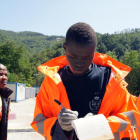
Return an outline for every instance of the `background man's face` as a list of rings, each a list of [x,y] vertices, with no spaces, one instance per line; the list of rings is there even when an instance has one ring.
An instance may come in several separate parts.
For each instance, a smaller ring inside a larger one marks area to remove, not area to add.
[[[7,71],[6,67],[0,64],[0,88],[4,89],[6,86],[8,80],[7,75]]]
[[[89,68],[89,67],[93,60],[95,51],[95,47],[92,43],[88,44],[81,44],[73,42],[72,42],[67,45],[67,44],[64,45],[66,57],[71,71],[76,75],[81,75],[85,73]]]

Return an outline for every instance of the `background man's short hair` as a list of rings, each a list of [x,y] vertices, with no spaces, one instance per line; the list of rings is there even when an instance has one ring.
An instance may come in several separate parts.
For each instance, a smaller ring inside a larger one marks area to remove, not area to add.
[[[96,34],[93,28],[89,25],[85,23],[81,22],[80,22],[78,23],[77,23],[71,26],[68,30],[66,34],[66,43],[69,44],[69,42],[74,41],[72,42],[83,43],[91,43],[95,44],[95,48],[97,44],[97,39]]]

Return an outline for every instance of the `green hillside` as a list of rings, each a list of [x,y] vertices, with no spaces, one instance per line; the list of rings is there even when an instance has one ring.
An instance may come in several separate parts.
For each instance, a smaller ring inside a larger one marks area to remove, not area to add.
[[[7,68],[9,72],[9,82],[18,82],[26,84],[28,86],[40,86],[44,78],[44,75],[37,71],[36,67],[43,63],[44,63],[56,57],[61,55],[64,51],[62,47],[62,41],[64,44],[65,38],[64,36],[46,36],[42,34],[34,32],[26,32],[28,31],[22,32],[16,33],[16,32],[0,30],[0,63],[2,63],[7,66]],[[138,96],[140,92],[140,36],[140,29],[129,29],[118,32],[117,32],[113,34],[103,34],[97,33],[97,37],[98,43],[96,50],[96,52],[98,52],[106,54],[115,59],[131,67],[132,69],[130,73],[125,79],[128,83],[129,84],[128,89],[130,93]],[[57,38],[60,38],[64,40],[57,42]]]
[[[7,40],[14,41],[18,46],[20,45],[24,46],[25,49],[27,49],[27,51],[30,55],[33,54],[38,53],[36,52],[41,52],[43,50],[55,45],[57,42],[56,38],[64,38],[64,36],[47,36],[40,33],[34,32],[24,31],[26,32],[16,32],[10,31],[0,30],[0,43],[4,43]]]

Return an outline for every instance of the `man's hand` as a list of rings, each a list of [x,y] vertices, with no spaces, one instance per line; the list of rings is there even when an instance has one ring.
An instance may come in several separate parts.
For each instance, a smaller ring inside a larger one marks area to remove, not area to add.
[[[76,111],[74,111],[64,108],[63,107],[57,117],[58,119],[58,121],[62,129],[67,131],[71,131],[73,129],[71,125],[71,121],[75,120],[75,118],[76,120],[78,116],[78,112]]]

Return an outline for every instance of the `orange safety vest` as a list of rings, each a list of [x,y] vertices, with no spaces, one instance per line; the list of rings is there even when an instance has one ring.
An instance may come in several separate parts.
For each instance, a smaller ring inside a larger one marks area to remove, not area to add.
[[[131,139],[131,140],[135,138],[135,137],[140,138],[140,109],[137,108],[139,103],[140,106],[140,99],[131,95],[126,89],[127,85],[128,85],[124,79],[128,74],[130,72],[131,68],[115,60],[104,54],[96,53],[95,54],[93,62],[94,63],[98,65],[111,67],[111,71],[113,71],[114,75],[108,84],[106,88],[106,91],[99,110],[98,114],[103,114],[107,119],[115,138],[115,140],[120,140],[125,137],[127,137]],[[46,75],[45,79],[42,83],[41,88],[36,98],[36,102],[34,114],[34,119],[31,125],[35,131],[36,131],[41,134],[44,138],[48,140],[52,140],[52,138],[50,134],[52,127],[57,119],[57,115],[58,115],[61,109],[61,107],[54,102],[54,98],[60,101],[62,105],[66,107],[67,109],[71,109],[68,97],[64,86],[58,73],[57,73],[60,68],[62,68],[67,65],[67,61],[65,56],[61,56],[56,58],[55,58],[44,64],[39,66],[38,70]],[[136,135],[135,133],[134,129],[135,131],[136,129]]]

